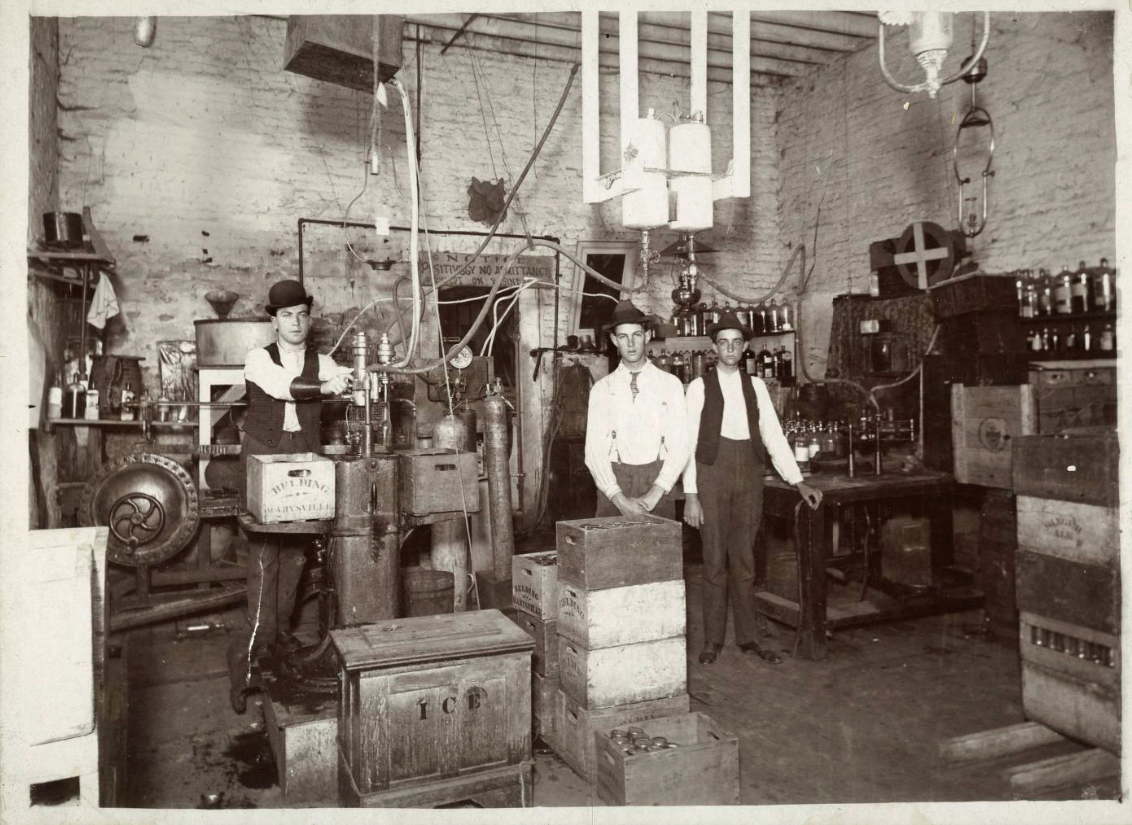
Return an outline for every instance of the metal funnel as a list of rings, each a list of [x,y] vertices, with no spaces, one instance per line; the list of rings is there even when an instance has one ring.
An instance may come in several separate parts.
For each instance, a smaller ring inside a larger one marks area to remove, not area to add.
[[[205,297],[221,320],[225,319],[240,296],[236,293],[228,290],[212,290],[205,295]]]

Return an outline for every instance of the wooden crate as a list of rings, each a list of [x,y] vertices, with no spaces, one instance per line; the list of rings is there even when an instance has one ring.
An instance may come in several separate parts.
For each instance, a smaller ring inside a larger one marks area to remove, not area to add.
[[[564,583],[558,588],[558,632],[564,638],[589,650],[626,645],[684,635],[686,630],[685,584],[682,579],[589,591]]]
[[[289,71],[360,91],[373,93],[373,42],[375,18],[367,15],[312,15],[292,15],[288,18],[284,49],[284,68]],[[378,77],[382,83],[391,78],[402,65],[402,41],[404,21],[403,16],[381,15],[378,32]]]
[[[686,638],[682,636],[615,647],[590,650],[560,637],[559,652],[562,690],[588,710],[666,698],[687,692]]]
[[[1120,628],[1120,586],[1118,565],[1114,564],[1084,564],[1040,553],[1030,552],[1020,545],[1016,555],[1016,599],[1019,610],[1031,612],[1081,626],[1108,633],[1118,633]]]
[[[1015,493],[1006,490],[986,489],[982,507],[978,538],[978,552],[979,586],[984,594],[984,610],[995,638],[1013,645],[1016,639],[1018,624],[1015,590],[1015,561],[1018,542]]]
[[[1121,665],[1119,636],[1100,632],[1024,611],[1020,621],[1020,649],[1022,660],[1023,709],[1026,717],[1061,733],[1116,753],[1120,752]],[[1087,657],[1089,653],[1104,660],[1101,664]],[[1083,647],[1087,651],[1086,658],[1079,656]]]
[[[1118,444],[1115,434],[1107,435],[1034,435],[1014,440],[1013,485],[1016,493],[1029,496],[1098,505],[1112,508],[1118,507]]]
[[[531,679],[530,658],[534,640],[495,609],[472,612],[400,619],[330,631],[339,662],[338,728],[340,792],[352,787],[359,797],[404,786],[518,765],[531,757]]]
[[[534,639],[535,645],[532,655],[532,672],[541,676],[557,676],[559,667],[559,633],[558,622],[554,620],[544,621],[521,610],[516,612],[515,621],[521,629]]]
[[[647,515],[628,517],[622,516],[558,522],[557,527],[558,581],[589,591],[683,578],[682,529],[679,522]]]
[[[650,720],[640,726],[650,736],[662,736],[680,747],[660,751],[639,753],[629,752],[609,740],[609,730],[597,731],[598,796],[611,805],[739,805],[739,750],[737,737],[721,728],[713,719],[699,712]]]
[[[1116,404],[1115,368],[1081,367],[1083,368],[1030,369],[1030,382],[1035,388],[1039,434],[1054,434],[1070,428],[1116,425]]]
[[[552,620],[557,618],[557,553],[553,551],[546,551],[513,556],[512,567],[512,603],[515,608],[542,620]]]
[[[966,313],[984,310],[1012,310],[1016,315],[1018,304],[1017,293],[1014,279],[1006,276],[971,273],[941,282],[930,288],[930,295],[933,312],[938,319],[946,319]]]
[[[558,676],[542,676],[536,673],[532,677],[532,731],[534,736],[541,736],[547,743],[553,743],[555,735],[556,705],[556,697],[560,687],[560,680]]]
[[[432,808],[464,802],[471,802],[483,808],[533,807],[533,761],[525,761],[517,765],[508,765],[464,776],[414,783],[399,788],[365,794],[359,793],[349,773],[340,777],[340,805],[345,807],[380,808]]]
[[[333,460],[314,453],[298,453],[274,455],[257,455],[248,457],[247,502],[248,512],[262,524],[333,518],[335,514],[335,468]]]
[[[1037,430],[1032,387],[1028,385],[1005,387],[973,387],[957,384],[952,386],[952,435],[954,454],[954,476],[959,483],[971,484],[1008,489],[1012,488],[1012,441],[1019,436],[1032,434]]]
[[[459,511],[476,512],[480,510],[477,460],[475,452],[454,453],[444,449],[424,449],[399,453],[400,505],[403,512],[417,516]]]
[[[563,690],[558,690],[555,697],[555,737],[551,744],[555,751],[577,774],[591,783],[597,781],[597,742],[595,734],[665,716],[687,713],[690,706],[689,696],[685,693],[666,698],[595,710],[589,710],[577,702]]]

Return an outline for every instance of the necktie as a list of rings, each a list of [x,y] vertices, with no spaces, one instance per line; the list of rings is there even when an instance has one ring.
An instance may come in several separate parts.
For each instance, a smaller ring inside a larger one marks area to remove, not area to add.
[[[637,382],[639,372],[631,372],[631,376],[630,387],[632,394],[634,402],[639,392]]]

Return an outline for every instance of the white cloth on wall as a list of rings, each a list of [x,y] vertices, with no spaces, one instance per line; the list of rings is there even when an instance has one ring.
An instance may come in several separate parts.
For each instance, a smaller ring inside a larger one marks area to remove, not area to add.
[[[27,320],[30,391],[29,398],[29,429],[38,429],[42,411],[41,406],[44,402],[45,394],[47,350],[42,335],[36,322],[29,313]]]
[[[121,313],[116,294],[109,277],[105,274],[101,274],[93,295],[90,308],[87,314],[87,319],[90,324],[99,329],[104,329],[108,320]]]

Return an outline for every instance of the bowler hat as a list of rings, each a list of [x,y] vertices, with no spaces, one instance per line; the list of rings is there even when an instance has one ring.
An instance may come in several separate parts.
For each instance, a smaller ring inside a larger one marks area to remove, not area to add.
[[[618,326],[622,324],[639,324],[647,331],[656,321],[656,317],[644,313],[633,304],[631,300],[626,299],[619,302],[616,306],[608,321],[603,327],[603,332],[612,332]]]
[[[707,327],[707,336],[714,341],[718,332],[730,329],[739,331],[745,340],[749,339],[753,336],[753,332],[741,322],[734,312],[729,310],[721,313],[720,319]]]
[[[314,298],[307,294],[304,287],[299,281],[288,279],[277,282],[270,288],[268,296],[268,303],[265,308],[269,315],[274,316],[279,309],[294,306],[305,303],[309,309]]]

